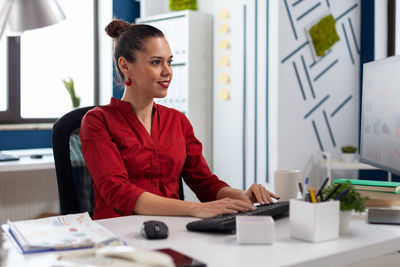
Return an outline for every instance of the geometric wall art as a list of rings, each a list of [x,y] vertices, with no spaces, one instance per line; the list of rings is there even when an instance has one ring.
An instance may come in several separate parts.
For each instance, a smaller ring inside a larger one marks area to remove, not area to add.
[[[311,157],[315,155],[316,151],[328,151],[335,155],[339,153],[340,146],[349,144],[357,146],[358,142],[359,68],[360,40],[360,1],[335,1],[329,0],[321,1],[283,0],[280,10],[280,41],[282,45],[280,52],[280,91],[289,98],[280,98],[281,125],[280,132],[288,132],[296,124],[298,137],[294,137],[289,134],[283,136],[280,141],[279,151],[288,151],[288,147],[295,147],[304,152],[291,152],[295,155],[282,155],[279,160],[282,166],[295,166],[304,169]],[[310,30],[310,24],[317,22],[326,15],[331,15],[336,25],[336,30],[339,40],[322,55],[316,57],[310,37],[306,30]],[[295,112],[289,113],[281,108],[290,105]]]
[[[325,58],[328,54],[321,58],[308,64],[305,62],[303,50],[311,44],[308,40],[302,43],[282,59],[281,63],[292,64],[297,79],[299,90],[304,101],[307,101],[305,90],[310,90],[311,98],[318,101],[303,117],[306,121],[315,112],[322,112],[326,126],[330,134],[330,138],[333,146],[336,147],[336,143],[329,120],[333,117],[353,98],[353,94],[349,94],[336,104],[335,108],[331,110],[326,110],[324,107],[324,103],[329,101],[330,94],[320,94],[316,93],[316,82],[325,75],[329,75],[329,71],[335,67],[338,64],[339,60],[350,60],[352,65],[356,64],[354,57],[354,53],[360,54],[358,42],[356,38],[351,17],[345,17],[354,9],[358,7],[357,3],[351,6],[341,14],[339,14],[334,20],[340,25],[340,29],[343,33],[348,51],[348,55],[342,55],[344,59],[336,58],[331,59],[327,66],[320,68],[318,63],[329,60]],[[291,10],[288,6],[288,0],[284,0],[287,10],[289,19],[292,25],[292,31],[294,36],[298,41],[298,34],[295,26],[297,21],[306,18],[306,16],[312,16],[312,11],[319,7],[322,3],[320,2],[312,6],[305,12],[297,18],[292,18]],[[321,150],[324,151],[324,146],[320,139],[316,125],[314,120],[311,119],[311,123],[317,140]],[[306,77],[300,77],[299,74],[298,68],[303,68]],[[313,69],[318,69],[317,75],[311,77],[310,70]],[[351,41],[355,43],[356,51],[352,51],[349,42]],[[297,1],[293,3],[292,7],[295,8],[298,3],[303,1]],[[299,56],[301,64],[297,63]],[[326,2],[329,6],[329,1]]]

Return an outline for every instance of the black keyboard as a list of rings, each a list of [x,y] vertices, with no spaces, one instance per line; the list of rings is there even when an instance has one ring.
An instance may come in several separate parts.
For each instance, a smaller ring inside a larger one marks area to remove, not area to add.
[[[0,153],[0,162],[3,161],[12,161],[19,160],[19,157],[14,156],[9,154]]]
[[[271,204],[259,205],[256,210],[252,210],[247,212],[240,212],[236,214],[226,214],[204,219],[199,220],[191,222],[186,225],[187,230],[191,231],[206,232],[233,233],[232,234],[236,232],[236,216],[247,215],[267,215],[271,216],[275,219],[282,217],[287,216],[289,209],[289,201],[283,202],[278,202]]]

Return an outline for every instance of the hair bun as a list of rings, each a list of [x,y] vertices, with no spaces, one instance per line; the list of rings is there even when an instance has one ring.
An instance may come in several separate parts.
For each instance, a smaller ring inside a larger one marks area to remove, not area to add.
[[[122,20],[115,19],[109,23],[106,27],[105,30],[108,35],[113,38],[118,38],[122,32],[133,25],[127,22]]]

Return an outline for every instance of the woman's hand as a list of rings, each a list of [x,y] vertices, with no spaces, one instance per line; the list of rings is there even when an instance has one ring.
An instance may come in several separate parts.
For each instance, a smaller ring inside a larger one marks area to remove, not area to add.
[[[239,212],[245,212],[250,210],[255,209],[250,201],[240,200],[236,199],[224,198],[215,201],[200,203],[195,203],[197,204],[193,209],[191,215],[196,217],[203,218],[207,218],[212,217],[223,214],[234,214]]]
[[[268,191],[265,187],[260,184],[253,183],[250,187],[244,194],[243,200],[251,201],[253,203],[261,203],[259,204],[273,203],[272,197],[278,200],[281,198],[280,197]]]

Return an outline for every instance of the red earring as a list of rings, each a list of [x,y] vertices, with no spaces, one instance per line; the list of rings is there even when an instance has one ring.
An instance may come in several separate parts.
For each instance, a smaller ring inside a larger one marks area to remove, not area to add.
[[[128,77],[125,81],[126,86],[128,86],[132,85],[132,80],[129,78]]]

